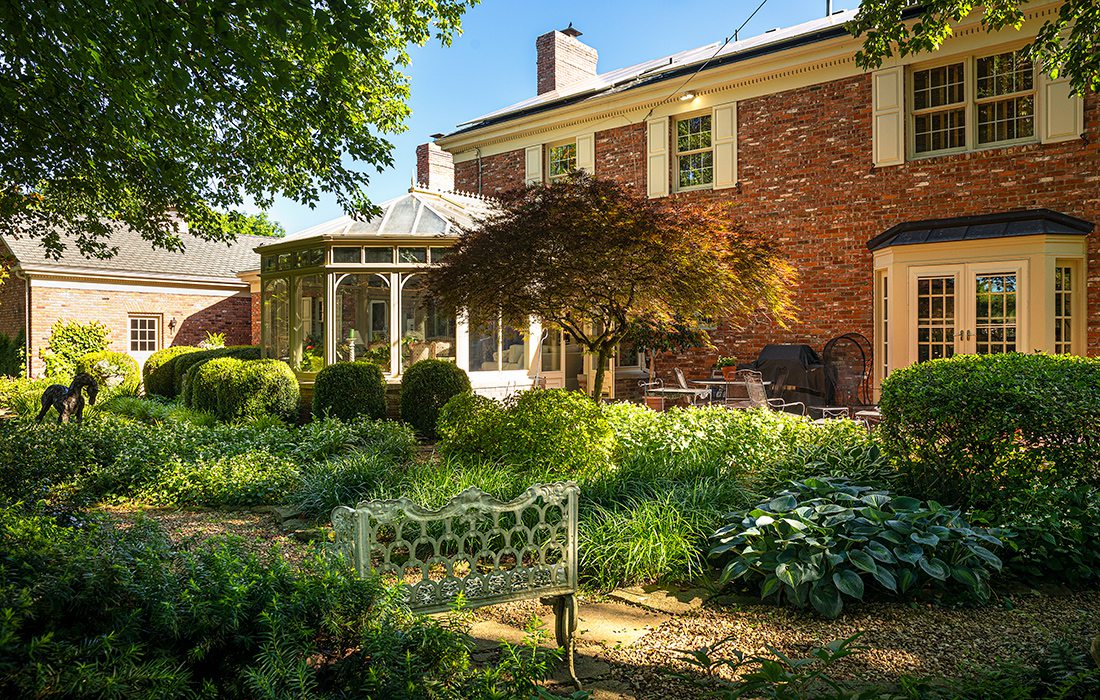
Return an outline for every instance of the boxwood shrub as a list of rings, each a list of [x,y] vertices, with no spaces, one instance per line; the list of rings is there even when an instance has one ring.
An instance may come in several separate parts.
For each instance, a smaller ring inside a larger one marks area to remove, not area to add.
[[[428,359],[412,364],[404,373],[402,379],[400,405],[402,418],[421,434],[432,439],[437,437],[437,421],[439,412],[448,401],[456,395],[471,391],[471,385],[468,374],[452,362],[435,359]]]
[[[379,366],[370,362],[358,361],[354,362],[341,362],[326,366],[317,374],[313,388],[312,411],[314,417],[331,417],[347,421],[361,416],[380,420],[386,416],[385,390],[386,386],[382,370]]]
[[[883,382],[880,405],[884,417],[878,434],[885,452],[898,467],[907,491],[947,503],[983,506],[1016,491],[1073,477],[1087,484],[1100,481],[1100,360],[1091,358],[1015,354],[967,355],[917,364],[894,372]]]
[[[185,376],[194,366],[215,358],[229,357],[244,360],[252,360],[259,359],[261,355],[260,348],[255,346],[231,346],[227,347],[196,351],[179,355],[170,363],[172,365],[173,389],[176,395],[182,395],[185,389],[184,384]]]
[[[866,589],[872,585],[882,592],[901,597],[912,594],[929,583],[946,584],[953,581],[983,600],[988,596],[988,581],[993,571],[1001,570],[1001,561],[991,548],[1001,547],[1001,541],[991,532],[970,527],[957,511],[946,508],[931,500],[926,504],[915,498],[898,496],[841,480],[810,478],[745,512],[731,514],[728,524],[716,531],[711,556],[728,558],[720,582],[739,580],[757,587],[762,598],[773,597],[800,607],[808,605],[830,619],[839,615],[846,599],[862,600]]]
[[[173,373],[175,360],[180,356],[190,353],[199,352],[199,348],[191,346],[171,346],[154,352],[146,361],[142,369],[144,386],[146,394],[161,396],[167,398],[174,398],[178,393]]]
[[[285,362],[273,359],[257,360],[242,360],[232,357],[217,357],[192,366],[185,376],[183,399],[188,407],[215,414],[220,419],[229,421],[274,416],[289,421],[296,417],[300,401],[300,393],[296,377]]]

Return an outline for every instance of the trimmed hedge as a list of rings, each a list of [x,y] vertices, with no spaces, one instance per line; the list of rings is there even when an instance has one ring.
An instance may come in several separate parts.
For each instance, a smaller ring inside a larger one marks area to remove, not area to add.
[[[136,395],[141,381],[140,369],[136,360],[127,354],[108,350],[86,353],[75,361],[75,373],[87,373],[94,377],[102,390],[111,390],[130,395]]]
[[[437,438],[436,426],[439,412],[450,399],[459,394],[471,391],[471,385],[468,375],[454,363],[443,360],[429,359],[412,364],[405,372],[402,379],[400,405],[402,419],[427,438]]]
[[[255,360],[260,358],[260,348],[255,346],[229,346],[231,347],[218,348],[207,350],[198,350],[194,352],[180,355],[171,363],[172,369],[174,394],[181,397],[186,405],[190,405],[190,398],[187,394],[188,387],[187,382],[189,372],[196,366],[213,359],[228,357],[244,360]]]
[[[185,400],[188,407],[212,413],[224,420],[242,420],[271,415],[290,421],[296,417],[300,401],[300,393],[296,376],[283,360],[242,360],[232,357],[217,357],[192,366],[186,376]]]
[[[314,417],[332,417],[347,421],[359,417],[381,419],[386,417],[385,391],[386,385],[382,370],[375,364],[363,361],[341,362],[326,366],[316,376],[313,390],[312,411]]]
[[[171,346],[154,352],[146,361],[142,369],[145,392],[149,395],[156,395],[168,398],[174,398],[178,393],[173,374],[175,361],[179,356],[200,351],[198,347],[188,346]]]
[[[885,453],[896,464],[908,492],[951,504],[984,506],[1041,483],[1057,483],[1070,478],[1093,484],[1100,481],[1100,360],[1070,356],[999,354],[959,356],[917,364],[892,373],[883,383],[880,404],[884,419],[878,432]]]

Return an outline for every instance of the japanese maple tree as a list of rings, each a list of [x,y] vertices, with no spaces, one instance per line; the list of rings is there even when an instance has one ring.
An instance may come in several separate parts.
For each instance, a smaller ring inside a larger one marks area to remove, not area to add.
[[[771,238],[738,226],[734,210],[730,205],[691,203],[679,198],[650,199],[612,181],[576,173],[564,180],[503,195],[493,213],[463,232],[453,251],[428,275],[432,295],[446,307],[487,312],[498,310],[505,321],[524,328],[531,316],[565,331],[595,358],[597,370],[590,394],[601,396],[607,360],[637,323],[674,323],[693,318],[742,319],[765,313],[783,325],[793,318],[789,291],[794,275],[792,267],[779,255]]]

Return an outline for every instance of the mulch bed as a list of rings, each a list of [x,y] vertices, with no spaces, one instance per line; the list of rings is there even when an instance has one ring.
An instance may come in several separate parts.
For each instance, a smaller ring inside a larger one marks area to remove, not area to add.
[[[904,675],[927,677],[954,677],[971,675],[1001,659],[1032,663],[1050,641],[1062,637],[1080,641],[1083,648],[1100,630],[1100,591],[1043,595],[1026,592],[998,598],[985,606],[950,608],[921,603],[870,603],[848,606],[840,619],[829,621],[806,612],[764,605],[728,606],[709,604],[693,612],[675,616],[629,647],[582,649],[610,665],[604,681],[621,690],[622,697],[655,698],[694,697],[693,689],[673,674],[691,674],[691,668],[678,660],[682,651],[712,646],[728,638],[725,650],[739,649],[746,653],[764,653],[766,643],[794,658],[807,656],[811,648],[862,632],[858,643],[870,648],[836,665],[837,676],[880,681],[895,680]],[[277,545],[290,560],[300,562],[315,546],[301,543],[279,530],[274,514],[215,510],[179,510],[110,506],[101,509],[126,522],[143,515],[159,521],[174,541],[226,533],[240,536],[263,553]],[[545,609],[533,601],[477,610],[477,615],[522,627],[533,612],[545,615]],[[718,652],[714,657],[727,659],[733,654]]]

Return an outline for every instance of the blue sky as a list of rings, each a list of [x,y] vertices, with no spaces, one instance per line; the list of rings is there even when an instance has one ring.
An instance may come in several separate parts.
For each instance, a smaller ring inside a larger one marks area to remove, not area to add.
[[[598,71],[602,72],[725,39],[756,9],[760,0],[696,0],[691,3],[645,0],[559,0],[539,2],[527,0],[481,0],[463,19],[463,32],[447,49],[436,44],[414,49],[408,73],[411,83],[411,115],[406,132],[393,136],[395,168],[372,176],[367,195],[376,203],[405,192],[415,171],[415,146],[430,140],[430,134],[451,131],[458,123],[526,98],[535,93],[535,37],[549,30],[565,28],[570,22],[584,34],[580,39],[599,51]],[[785,27],[825,15],[825,0],[770,0],[741,32],[742,39],[778,27]],[[290,201],[278,200],[268,214],[292,232],[343,214],[332,198],[325,198],[313,208]],[[857,0],[835,0],[834,11],[857,6]]]

